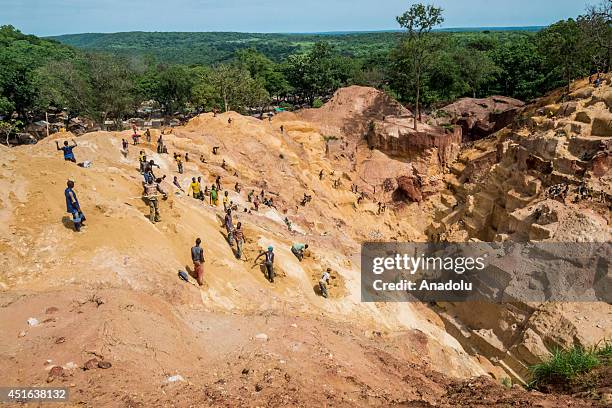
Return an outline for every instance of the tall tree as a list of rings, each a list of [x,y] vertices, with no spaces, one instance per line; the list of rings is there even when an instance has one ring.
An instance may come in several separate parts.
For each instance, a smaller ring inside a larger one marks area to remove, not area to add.
[[[498,81],[490,86],[492,94],[501,94],[524,100],[534,98],[557,85],[548,83],[544,61],[533,35],[527,34],[516,34],[496,48],[490,54],[494,62],[501,70]]]
[[[261,82],[256,80],[251,77],[249,71],[242,67],[235,65],[222,64],[215,68],[210,75],[210,81],[215,91],[221,99],[224,107],[224,111],[235,110],[240,110],[244,111],[247,108],[262,107],[269,102],[269,95]]]
[[[130,70],[126,61],[121,59],[116,59],[109,55],[93,54],[88,57],[89,72],[91,88],[93,93],[93,104],[94,118],[104,121],[108,118],[112,118],[118,124],[122,123],[124,116],[135,111],[138,104],[136,96],[133,73]]]
[[[135,111],[137,102],[133,76],[125,61],[108,55],[98,54],[90,54],[72,60],[52,61],[35,71],[36,78],[35,83],[39,91],[36,104],[39,110],[44,111],[49,106],[57,106],[68,111],[70,116],[84,115],[101,122],[110,117],[119,124],[125,115]]]
[[[218,94],[213,83],[212,77],[213,75],[213,69],[209,67],[198,66],[191,68],[191,74],[194,79],[194,85],[192,89],[191,103],[197,111],[210,111],[219,107],[223,103]]]
[[[538,45],[540,50],[552,72],[554,72],[556,67],[560,67],[562,77],[565,81],[568,93],[570,91],[571,83],[574,78],[580,74],[588,74],[585,70],[586,49],[585,44],[585,39],[578,23],[573,19],[569,19],[564,21],[560,21],[546,28],[538,33],[537,38]]]
[[[162,105],[167,114],[172,114],[178,111],[185,111],[187,102],[190,100],[194,80],[189,70],[186,66],[178,65],[172,65],[170,66],[158,66],[157,71],[153,72],[148,85],[152,88],[152,92],[154,99]]]
[[[474,50],[471,50],[469,53],[464,51],[457,55],[457,61],[462,77],[469,87],[471,93],[473,98],[476,98],[477,94],[481,88],[487,84],[492,82],[501,71],[499,67],[495,63],[486,52]]]
[[[412,63],[410,67],[413,71],[415,83],[415,108],[414,129],[417,130],[417,119],[421,119],[420,95],[421,91],[421,81],[423,73],[426,68],[427,60],[433,54],[433,50],[430,38],[432,29],[441,24],[444,20],[442,15],[443,9],[430,5],[424,5],[419,3],[412,5],[410,9],[396,19],[400,26],[406,29],[406,36],[403,49],[411,54]]]
[[[10,109],[16,111],[22,119],[29,115],[34,106],[38,92],[35,82],[34,70],[52,60],[60,60],[73,58],[76,52],[72,49],[56,42],[43,39],[30,35],[25,35],[11,26],[0,26],[0,89],[3,93],[0,98],[10,101],[2,103],[4,110]],[[13,113],[5,111],[5,114]]]
[[[269,95],[277,97],[286,95],[290,91],[290,87],[285,77],[278,64],[269,59],[263,54],[252,48],[237,51],[237,60],[240,65],[248,70],[252,78],[258,81],[262,82]]]
[[[36,103],[38,110],[42,111],[46,111],[49,106],[56,106],[68,111],[69,116],[77,116],[83,114],[100,116],[95,114],[93,104],[93,93],[87,71],[87,65],[86,61],[78,60],[73,60],[51,61],[39,68],[35,72],[35,81],[38,92],[38,97]]]
[[[589,56],[592,62],[596,67],[597,71],[609,71],[612,65],[612,0],[603,0],[599,5],[588,6],[586,15],[580,16],[578,21],[588,42]]]
[[[285,71],[287,79],[299,97],[311,105],[316,97],[325,97],[332,93],[338,88],[348,83],[353,69],[353,65],[349,58],[341,57],[330,44],[326,42],[317,42],[307,54],[301,54],[291,55],[288,59],[285,65]]]

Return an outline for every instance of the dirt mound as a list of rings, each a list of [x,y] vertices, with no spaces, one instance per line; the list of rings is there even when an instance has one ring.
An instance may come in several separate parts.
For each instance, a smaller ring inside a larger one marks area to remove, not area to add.
[[[351,86],[338,90],[328,102],[318,109],[308,109],[298,112],[298,116],[305,121],[320,124],[323,135],[336,136],[355,137],[360,134],[364,135],[369,123],[372,119],[381,119],[387,116],[407,117],[411,116],[411,112],[385,93],[374,88],[359,86]]]

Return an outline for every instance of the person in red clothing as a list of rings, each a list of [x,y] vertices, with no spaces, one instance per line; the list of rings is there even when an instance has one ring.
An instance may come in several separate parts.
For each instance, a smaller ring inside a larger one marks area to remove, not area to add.
[[[191,255],[194,266],[194,271],[196,275],[196,280],[201,287],[203,284],[203,268],[202,264],[204,263],[204,252],[200,245],[201,243],[201,238],[196,238],[195,246],[191,248]]]

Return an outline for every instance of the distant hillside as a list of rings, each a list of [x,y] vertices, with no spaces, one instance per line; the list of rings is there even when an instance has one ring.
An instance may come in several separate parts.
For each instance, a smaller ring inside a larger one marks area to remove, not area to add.
[[[545,28],[547,26],[520,26],[516,27],[466,27],[444,28],[435,30],[433,31],[448,32],[506,32],[537,32]]]
[[[384,51],[392,47],[400,33],[365,33],[343,34],[264,34],[217,32],[128,32],[124,33],[102,34],[91,33],[58,36],[52,38],[63,43],[88,50],[107,51],[122,55],[140,55],[151,54],[163,61],[190,64],[212,64],[230,60],[238,49],[255,48],[273,60],[280,61],[292,54],[306,51],[315,43],[323,39],[337,46],[343,53],[358,56]]]
[[[232,58],[237,50],[247,48],[254,48],[275,61],[281,61],[291,54],[305,52],[315,43],[323,40],[332,44],[343,54],[358,57],[366,57],[388,52],[396,43],[401,34],[401,31],[380,31],[376,32],[346,32],[269,34],[224,32],[131,32],[104,34],[98,33],[75,34],[50,37],[56,40],[69,45],[84,49],[96,51],[105,51],[120,55],[153,55],[161,61],[189,64],[212,64],[226,61]],[[525,27],[507,28],[484,27],[480,28],[450,28],[439,31],[467,35],[483,31],[496,32],[500,35],[510,35],[516,31],[524,32],[537,31],[540,27]]]

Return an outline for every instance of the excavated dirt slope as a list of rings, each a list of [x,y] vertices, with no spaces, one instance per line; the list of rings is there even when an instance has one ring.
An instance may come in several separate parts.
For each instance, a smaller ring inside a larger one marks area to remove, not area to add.
[[[204,114],[164,136],[170,155],[158,155],[151,144],[132,145],[126,158],[121,154],[121,138],[129,138],[130,132],[98,132],[77,137],[76,159],[93,163],[88,169],[63,160],[54,143],[73,136],[58,133],[35,145],[0,149],[0,323],[0,383],[8,385],[70,387],[72,406],[383,406],[472,406],[497,404],[557,406],[561,405],[588,406],[596,402],[503,388],[498,379],[509,375],[450,331],[444,314],[421,304],[366,304],[360,302],[359,248],[363,240],[426,240],[445,211],[443,194],[452,194],[446,189],[422,203],[393,203],[389,192],[380,189],[387,178],[415,172],[412,164],[368,148],[360,132],[381,115],[403,115],[404,110],[379,92],[362,87],[341,91],[324,110],[280,115],[269,123],[231,113],[218,115]],[[245,226],[246,260],[236,260],[221,228],[222,209],[189,197],[170,184],[175,174],[186,191],[190,178],[199,176],[210,186],[218,175],[239,209],[234,218]],[[137,157],[141,148],[162,167],[156,172],[169,175],[162,185],[171,197],[160,203],[162,221],[153,225],[147,218]],[[178,280],[177,270],[192,270],[189,251],[196,237],[202,237],[206,257],[204,287]],[[63,192],[67,178],[74,178],[81,206],[89,221],[83,231],[76,234],[66,213]],[[278,277],[273,285],[265,279],[262,268],[252,262],[257,254],[269,245],[274,245]],[[246,198],[249,190],[262,191],[274,200],[276,208],[261,206],[258,212],[242,212],[251,207]],[[332,268],[331,299],[322,299],[317,290],[318,278],[327,267]],[[310,252],[301,264],[290,252],[292,242],[310,243]],[[173,152],[190,153],[184,174],[177,174]],[[367,195],[361,202],[351,190],[353,183]],[[377,215],[378,201],[387,202],[387,211]],[[313,197],[304,207],[299,203],[305,193]],[[435,163],[434,179],[445,171]],[[322,126],[328,117],[334,133]],[[293,224],[290,232],[284,222],[286,216]],[[357,108],[342,110],[352,100]],[[237,181],[242,188],[239,194],[232,188]],[[218,156],[210,153],[218,145]]]

